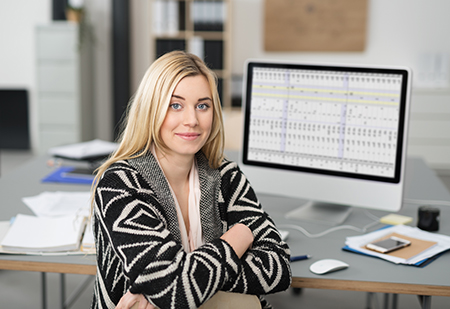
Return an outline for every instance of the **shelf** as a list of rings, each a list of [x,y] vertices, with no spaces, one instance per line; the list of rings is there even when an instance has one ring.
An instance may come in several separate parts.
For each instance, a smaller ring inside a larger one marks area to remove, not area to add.
[[[231,106],[231,0],[204,0],[200,1],[194,0],[153,0],[151,5],[153,19],[152,23],[151,40],[154,47],[151,59],[155,59],[163,54],[172,50],[184,50],[195,54],[202,58],[209,67],[215,72],[219,79],[219,91],[223,107]],[[204,30],[208,26],[211,30]],[[223,29],[219,32],[217,29]]]

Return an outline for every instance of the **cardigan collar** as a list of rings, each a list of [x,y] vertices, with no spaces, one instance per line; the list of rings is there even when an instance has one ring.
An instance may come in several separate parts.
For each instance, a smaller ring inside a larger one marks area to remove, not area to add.
[[[205,242],[209,242],[220,237],[223,233],[223,225],[220,216],[218,204],[220,187],[220,175],[219,170],[210,168],[208,160],[200,150],[195,156],[197,161],[201,195],[200,198],[200,212],[202,231]],[[149,152],[139,157],[128,160],[129,164],[135,168],[144,178],[148,183],[156,195],[158,200],[165,212],[166,226],[170,232],[174,235],[175,240],[181,242],[181,237],[175,205],[167,180],[155,157]]]

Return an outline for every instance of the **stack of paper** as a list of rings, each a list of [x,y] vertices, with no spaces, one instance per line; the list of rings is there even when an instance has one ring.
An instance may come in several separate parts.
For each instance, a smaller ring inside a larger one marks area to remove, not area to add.
[[[87,191],[73,192],[58,191],[52,192],[45,191],[36,196],[28,197],[23,197],[22,200],[33,212],[37,217],[50,217],[72,215],[79,215],[89,217],[90,211],[90,203],[91,193]]]
[[[359,236],[348,237],[345,243],[346,245],[343,249],[345,250],[378,257],[389,261],[398,264],[414,265],[419,266],[426,262],[429,259],[445,251],[450,249],[450,237],[444,235],[426,232],[415,227],[400,225],[385,228],[374,232]],[[379,253],[365,248],[368,243],[378,240],[393,234],[408,239],[412,241],[410,246],[393,252],[388,254]]]
[[[90,253],[92,254],[96,252],[95,244],[95,240],[92,228],[92,226],[91,222],[88,222],[82,239],[81,246],[81,251],[86,253]]]
[[[2,249],[5,252],[25,253],[48,252],[79,250],[81,238],[86,224],[86,218],[83,216],[78,216],[74,215],[58,217],[40,217],[18,214],[15,218],[6,235],[1,243]]]
[[[107,156],[117,149],[118,145],[117,143],[109,142],[97,139],[92,140],[92,141],[73,144],[62,146],[54,147],[49,150],[49,154],[54,156],[68,159],[81,160],[86,160],[99,158]]]

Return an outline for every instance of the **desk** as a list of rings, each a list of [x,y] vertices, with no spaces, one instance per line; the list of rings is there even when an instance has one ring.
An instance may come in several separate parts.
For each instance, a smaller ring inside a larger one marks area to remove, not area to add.
[[[86,185],[81,185],[50,183],[43,183],[39,181],[53,170],[45,165],[49,157],[40,156],[21,166],[16,170],[8,174],[4,175],[0,178],[0,221],[8,221],[12,217],[20,213],[33,215],[33,212],[21,201],[22,197],[34,196],[46,191],[89,191],[90,187]],[[81,274],[96,275],[95,259],[95,255],[63,256],[38,256],[16,255],[0,255],[0,269],[63,273]]]
[[[291,231],[288,241],[293,255],[309,254],[314,257],[309,260],[292,263],[293,278],[292,287],[406,294],[437,296],[450,296],[450,252],[446,253],[425,268],[418,268],[411,266],[395,265],[383,260],[343,251],[341,249],[347,236],[352,236],[360,234],[350,230],[341,230],[316,239],[311,239],[296,231]],[[45,191],[88,191],[90,187],[83,185],[41,183],[40,179],[52,171],[45,164],[47,157],[39,157],[0,179],[0,208],[0,220],[8,220],[18,213],[32,214],[20,198],[26,196],[33,196]],[[95,275],[95,256],[38,256],[0,255],[0,269],[81,274]],[[405,188],[405,197],[412,199],[443,200],[450,201],[450,194],[433,172],[419,159],[408,159]],[[284,219],[283,214],[299,206],[303,201],[288,198],[259,194],[258,195],[264,207],[278,224],[299,223],[311,233],[318,233],[328,228],[328,226]],[[309,264],[323,258],[336,258],[351,264],[346,270],[321,276],[313,274],[309,271]],[[354,208],[345,224],[363,227],[372,221],[362,209]],[[439,206],[441,213],[441,225],[439,233],[450,235],[450,206]],[[400,213],[411,216],[416,219],[418,205],[406,204]],[[382,217],[387,212],[371,211],[376,216]],[[416,224],[415,219],[412,224]]]
[[[342,250],[346,237],[362,234],[351,230],[340,230],[319,238],[312,239],[295,230],[290,230],[288,241],[293,256],[307,254],[312,255],[312,259],[291,263],[293,275],[292,287],[307,288],[360,291],[371,292],[436,296],[450,296],[450,252],[445,253],[435,261],[423,268],[403,265],[397,265],[380,259],[347,252]],[[405,199],[438,200],[450,201],[450,194],[446,188],[433,172],[425,164],[421,159],[409,158],[407,162],[405,189]],[[283,214],[299,206],[299,200],[258,194],[263,206],[271,215],[278,225],[283,224],[299,224],[311,233],[320,233],[331,226],[284,219]],[[309,271],[309,267],[313,262],[324,258],[335,258],[346,262],[351,265],[348,269],[325,275],[315,275]],[[362,228],[373,221],[366,214],[364,209],[354,208],[344,224]],[[438,233],[450,235],[450,206],[436,206],[441,210],[441,216],[440,229]],[[411,225],[416,226],[418,205],[409,204],[405,203],[399,214],[410,216],[414,218]],[[385,216],[387,212],[370,210],[369,212],[378,217]],[[429,298],[424,298],[423,307],[428,308]],[[379,224],[368,231],[372,231],[383,226]]]
[[[33,196],[37,195],[45,191],[89,191],[90,187],[86,185],[58,184],[59,183],[41,183],[41,179],[53,170],[45,164],[49,157],[42,156],[32,160],[10,173],[2,176],[0,179],[0,221],[7,221],[12,217],[20,213],[33,215],[32,211],[21,201],[22,197]],[[61,308],[67,308],[66,304],[69,304],[75,300],[78,293],[82,291],[83,285],[66,301],[65,293],[64,274],[75,274],[96,275],[96,264],[95,255],[59,256],[38,256],[16,255],[0,255],[0,269],[26,271],[36,271],[42,273],[41,277],[42,281],[42,309],[47,308],[46,293],[46,272],[61,273]]]

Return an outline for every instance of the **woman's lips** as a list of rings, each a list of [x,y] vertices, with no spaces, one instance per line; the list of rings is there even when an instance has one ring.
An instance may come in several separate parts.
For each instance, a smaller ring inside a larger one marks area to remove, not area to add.
[[[176,135],[185,140],[192,141],[190,140],[194,140],[201,135],[200,134],[200,133],[176,133]]]

